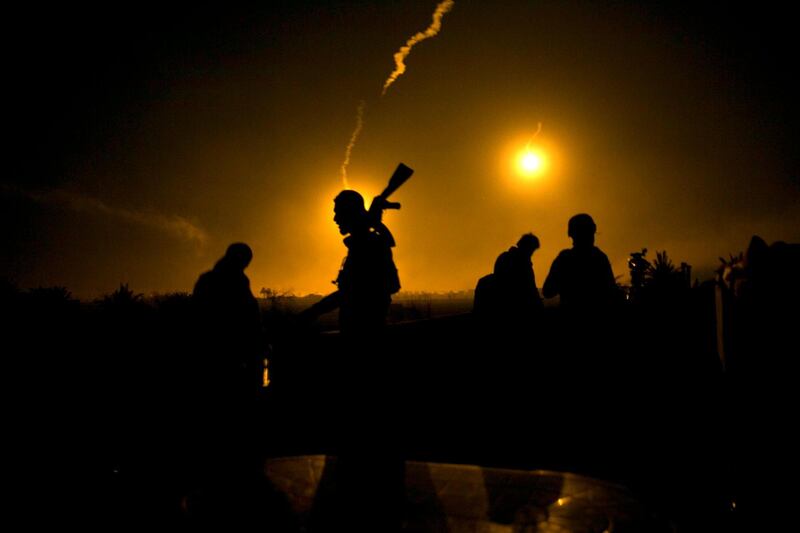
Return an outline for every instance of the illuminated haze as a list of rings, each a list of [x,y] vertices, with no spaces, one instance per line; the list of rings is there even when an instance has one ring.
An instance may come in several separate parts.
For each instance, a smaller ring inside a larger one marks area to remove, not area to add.
[[[800,241],[798,107],[787,61],[795,55],[787,14],[758,14],[731,6],[722,14],[701,3],[691,10],[658,3],[512,2],[461,2],[447,13],[440,34],[414,48],[405,72],[382,99],[378,97],[398,47],[431,21],[436,2],[287,2],[247,8],[214,6],[164,12],[63,11],[46,14],[20,6],[10,17],[16,28],[6,39],[28,45],[11,60],[10,160],[2,181],[3,253],[0,274],[25,287],[65,285],[80,297],[93,297],[127,283],[138,292],[190,291],[199,273],[210,268],[232,241],[247,241],[256,253],[248,272],[255,293],[263,286],[302,294],[329,292],[345,251],[333,219],[333,198],[342,186],[342,155],[353,133],[355,104],[367,97],[369,116],[345,167],[348,184],[369,198],[380,192],[400,160],[416,170],[413,176],[392,198],[404,206],[385,217],[398,242],[395,254],[404,291],[447,291],[473,288],[477,279],[490,271],[497,255],[530,230],[542,240],[533,262],[540,287],[557,252],[571,245],[565,231],[569,216],[590,212],[598,224],[597,244],[610,256],[615,274],[628,278],[624,261],[633,250],[667,250],[674,262],[688,261],[699,279],[709,278],[720,257],[745,249],[752,233],[771,240]],[[521,180],[513,164],[542,122],[535,143],[548,154],[548,171],[538,180]],[[178,228],[195,228],[203,238],[188,238]]]

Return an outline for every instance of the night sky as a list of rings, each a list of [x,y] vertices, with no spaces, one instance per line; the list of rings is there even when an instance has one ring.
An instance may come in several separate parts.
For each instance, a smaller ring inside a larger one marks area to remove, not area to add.
[[[400,160],[415,169],[415,174],[392,198],[404,206],[385,218],[398,243],[395,254],[404,291],[444,291],[474,288],[477,279],[490,271],[497,255],[531,230],[543,243],[533,260],[540,287],[557,252],[570,246],[565,227],[572,214],[590,212],[598,226],[597,245],[608,254],[616,275],[627,281],[626,258],[636,250],[667,250],[674,263],[689,262],[700,280],[709,278],[720,257],[745,249],[751,235],[800,243],[800,116],[795,19],[786,3],[469,1],[456,0],[438,35],[417,44],[406,59],[407,71],[381,96],[382,86],[394,67],[393,54],[414,34],[429,26],[437,1],[194,3],[164,5],[147,3],[6,7],[4,36],[6,169],[0,180],[2,239],[0,275],[24,287],[63,285],[82,298],[93,298],[126,282],[138,293],[189,291],[200,272],[209,269],[231,241],[246,241],[256,253],[248,272],[255,293],[263,286],[298,294],[330,292],[345,250],[333,220],[333,197],[342,187],[340,168],[363,100],[363,128],[353,148],[347,174],[351,186],[369,198],[379,193]],[[515,162],[530,140],[545,152],[549,165],[539,177],[524,178]]]

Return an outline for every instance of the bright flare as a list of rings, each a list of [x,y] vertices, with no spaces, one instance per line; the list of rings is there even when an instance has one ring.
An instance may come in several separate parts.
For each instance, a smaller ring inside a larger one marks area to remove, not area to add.
[[[532,177],[540,175],[544,172],[546,165],[546,161],[544,155],[539,151],[531,149],[527,149],[519,155],[518,166],[519,171],[523,176]]]
[[[521,162],[523,170],[527,172],[536,172],[541,168],[542,164],[542,158],[537,154],[531,153],[524,154]]]

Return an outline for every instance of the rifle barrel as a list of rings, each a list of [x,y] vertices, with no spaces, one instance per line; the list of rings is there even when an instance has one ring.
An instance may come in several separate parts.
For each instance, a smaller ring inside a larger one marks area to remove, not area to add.
[[[412,169],[401,162],[398,165],[391,177],[389,183],[380,196],[385,199],[387,198],[410,178],[414,171]]]

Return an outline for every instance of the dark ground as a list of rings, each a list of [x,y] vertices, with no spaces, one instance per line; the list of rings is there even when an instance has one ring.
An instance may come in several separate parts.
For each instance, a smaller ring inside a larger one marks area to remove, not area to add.
[[[539,321],[513,333],[484,328],[468,314],[392,325],[374,354],[394,370],[378,381],[368,372],[341,380],[342,340],[337,334],[302,329],[287,315],[266,316],[272,334],[271,381],[253,418],[265,457],[332,453],[341,431],[342,405],[354,400],[364,406],[365,420],[393,428],[389,446],[411,460],[579,473],[624,484],[646,504],[679,525],[681,531],[738,531],[782,515],[780,479],[791,472],[792,447],[787,439],[792,392],[776,368],[768,375],[739,370],[723,372],[715,345],[713,292],[697,289],[677,303],[644,309],[625,306],[589,325],[569,322],[555,309],[547,309]],[[192,360],[192,326],[183,301],[179,297],[155,308],[139,304],[91,309],[70,302],[5,305],[3,323],[8,327],[6,360],[9,385],[8,465],[23,523],[75,524],[110,531],[151,524],[182,524],[180,501],[187,489],[186,454],[196,444],[185,439]],[[367,390],[345,390],[343,383],[369,383]],[[781,350],[780,337],[766,348]]]

